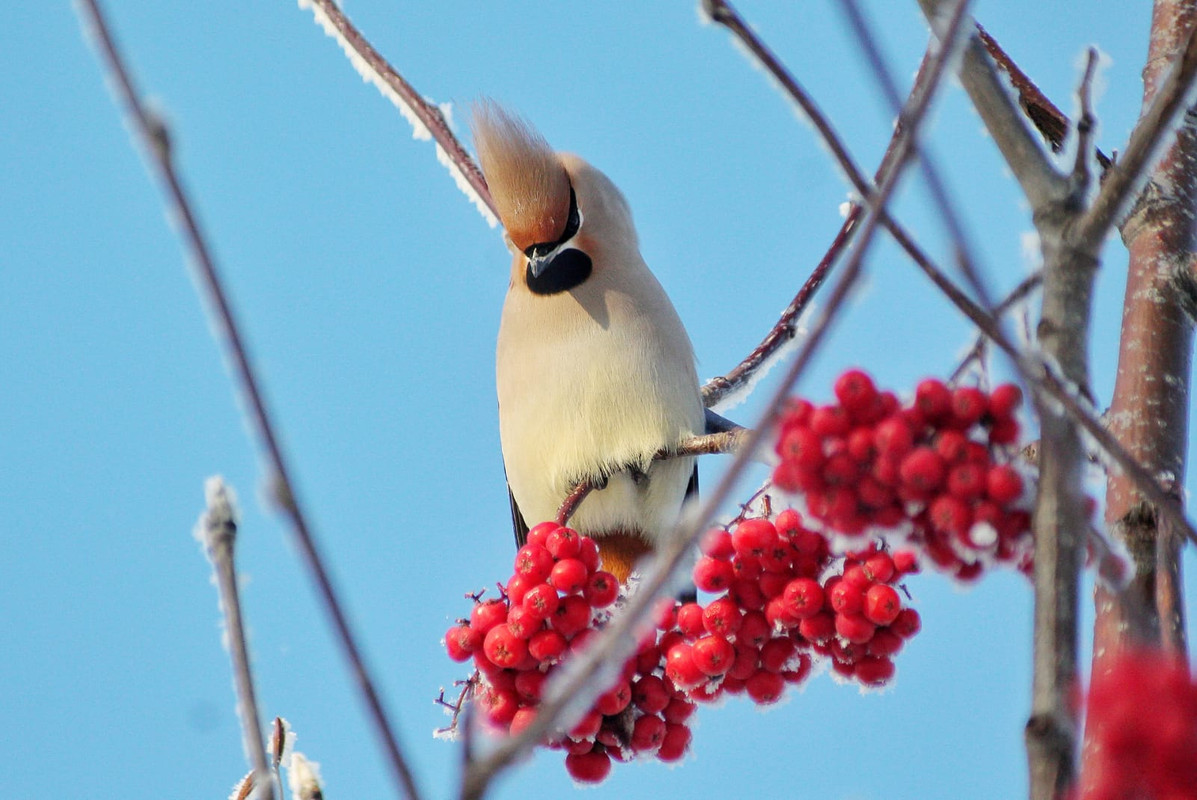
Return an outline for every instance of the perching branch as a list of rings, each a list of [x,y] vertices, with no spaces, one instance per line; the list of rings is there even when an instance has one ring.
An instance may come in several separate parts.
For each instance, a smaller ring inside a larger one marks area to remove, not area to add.
[[[220,476],[207,479],[205,486],[206,509],[199,519],[195,533],[202,544],[215,573],[233,669],[244,748],[252,769],[249,778],[250,785],[261,785],[260,797],[264,800],[273,800],[274,795],[262,737],[261,725],[240,604],[238,581],[234,556],[237,527],[235,502]]]
[[[622,663],[637,645],[640,629],[650,623],[657,601],[667,596],[688,554],[718,508],[728,499],[738,478],[776,420],[792,388],[814,356],[863,270],[863,261],[887,205],[913,149],[912,140],[924,118],[943,70],[943,62],[932,62],[926,93],[913,97],[903,113],[906,126],[896,142],[894,168],[883,178],[876,192],[866,199],[867,208],[858,243],[847,261],[822,313],[769,401],[757,425],[747,435],[746,440],[714,491],[704,497],[695,513],[681,523],[676,534],[658,550],[650,568],[623,612],[612,619],[606,629],[590,643],[587,649],[572,660],[559,679],[550,684],[533,723],[480,760],[471,761],[466,769],[461,792],[463,800],[480,798],[495,775],[560,725],[567,710],[584,711],[603,690],[594,680],[605,664]]]
[[[97,0],[85,0],[80,4],[86,28],[93,32],[102,58],[115,83],[119,101],[132,118],[133,126],[147,158],[163,184],[173,216],[180,220],[196,274],[206,296],[213,325],[219,332],[218,341],[226,347],[226,354],[233,367],[235,381],[246,402],[250,428],[255,431],[271,469],[271,494],[290,521],[295,538],[333,624],[338,638],[400,786],[407,798],[419,798],[416,786],[343,611],[293,487],[272,418],[268,413],[258,378],[251,365],[247,349],[207,243],[173,162],[170,133],[165,123],[145,106],[119,53]]]

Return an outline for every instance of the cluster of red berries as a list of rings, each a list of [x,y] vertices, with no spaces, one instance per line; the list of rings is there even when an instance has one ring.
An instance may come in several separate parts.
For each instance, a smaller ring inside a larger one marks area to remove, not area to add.
[[[617,598],[620,586],[613,575],[599,569],[599,552],[593,540],[550,521],[533,527],[515,559],[515,570],[499,599],[476,602],[470,616],[446,632],[447,653],[456,661],[472,660],[480,675],[474,698],[492,726],[516,735],[534,721],[545,680],[569,653],[580,651]],[[684,755],[692,737],[686,722],[696,707],[664,674],[661,652],[653,636],[625,666],[618,681],[565,737],[548,742],[547,747],[566,750],[565,764],[572,778],[582,782],[601,782],[610,771],[612,760],[626,761],[636,757],[654,757],[663,761],[676,761]]]
[[[882,686],[895,674],[892,658],[921,625],[917,611],[904,607],[894,583],[919,568],[911,550],[891,554],[874,545],[840,558],[835,556],[825,536],[804,526],[799,513],[791,509],[781,512],[774,521],[763,518],[741,520],[731,531],[717,530],[709,534],[693,576],[699,590],[721,594],[704,608],[686,605],[678,611],[678,631],[687,640],[666,650],[667,674],[695,699],[745,692],[759,705],[779,700],[787,683],[800,683],[809,674],[813,658],[828,657],[836,674],[868,686]]]
[[[964,580],[976,578],[988,562],[1000,562],[1030,568],[1030,514],[1025,510],[1023,478],[1005,458],[1007,446],[1016,444],[1020,430],[1015,414],[1023,399],[1017,385],[1003,384],[987,393],[975,387],[950,388],[936,378],[919,382],[912,402],[903,406],[892,391],[878,391],[868,373],[853,369],[842,374],[834,383],[835,403],[817,406],[802,398],[792,401],[781,421],[776,451],[780,458],[772,482],[783,491],[802,494],[810,516],[832,532],[851,538],[884,531],[888,537],[898,533],[923,551],[935,566]]]
[[[1144,797],[1197,800],[1197,683],[1191,678],[1184,658],[1149,650],[1131,650],[1119,655],[1108,672],[1096,676],[1089,694],[1087,726],[1093,737],[1082,780],[1081,797],[1085,800],[1127,800]]]

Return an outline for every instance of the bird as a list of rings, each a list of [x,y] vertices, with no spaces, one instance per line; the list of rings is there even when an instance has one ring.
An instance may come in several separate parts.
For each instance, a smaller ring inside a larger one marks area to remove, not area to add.
[[[674,530],[685,500],[698,494],[697,460],[690,455],[654,460],[657,453],[675,451],[683,440],[704,432],[704,410],[692,343],[672,302],[641,256],[638,236],[627,199],[606,175],[575,154],[556,152],[529,123],[491,100],[475,105],[471,127],[476,151],[512,255],[510,278],[495,348],[500,440],[517,547],[525,544],[529,524],[555,519],[562,502],[581,481],[596,487],[581,503],[570,520],[571,527],[596,541],[602,568],[625,584],[639,559],[658,548]]]

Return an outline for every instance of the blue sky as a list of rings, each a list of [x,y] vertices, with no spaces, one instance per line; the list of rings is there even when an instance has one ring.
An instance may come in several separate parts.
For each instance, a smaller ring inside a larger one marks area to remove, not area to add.
[[[328,797],[388,797],[388,775],[285,526],[258,498],[262,471],[157,188],[131,142],[69,3],[11,7],[0,115],[0,519],[0,721],[6,731],[0,786],[7,797],[86,792],[130,798],[222,798],[245,770],[213,586],[191,529],[203,503],[203,478],[219,472],[240,492],[244,514],[239,550],[263,715],[289,718],[302,751],[323,765]],[[504,247],[401,118],[294,3],[205,4],[111,2],[111,20],[142,84],[173,126],[178,159],[222,269],[282,430],[302,498],[424,791],[433,799],[454,793],[458,750],[430,736],[445,720],[431,700],[461,673],[438,643],[445,628],[468,608],[462,594],[506,577],[513,552],[497,436],[492,354],[508,267]],[[423,94],[459,109],[486,95],[520,110],[556,147],[581,153],[621,185],[637,216],[644,254],[687,322],[705,378],[728,370],[761,339],[834,235],[847,188],[809,128],[717,28],[699,24],[694,3],[418,3],[348,0],[352,19]],[[925,628],[898,660],[898,681],[887,693],[863,695],[824,676],[766,714],[739,702],[700,712],[692,756],[680,766],[622,765],[594,796],[900,798],[1008,798],[1024,791],[1021,733],[1029,697],[1030,592],[1025,580],[1003,572],[964,592],[932,574],[910,581]],[[800,388],[819,399],[842,368],[860,364],[897,390],[953,369],[970,330],[888,242],[873,250],[867,280]],[[1149,19],[1142,7],[1095,14],[1087,2],[978,2],[975,14],[1060,106],[1069,110],[1082,48],[1094,42],[1107,54],[1098,144],[1119,149],[1137,117]],[[892,122],[834,3],[742,2],[741,9],[818,99],[868,171],[876,166]],[[1026,274],[1027,208],[955,82],[936,106],[930,138],[992,286],[1009,289]],[[1112,239],[1098,284],[1092,354],[1096,393],[1110,397],[1126,250]],[[926,29],[913,3],[866,2],[895,74],[908,84],[925,45]],[[557,796],[573,791],[556,754],[540,754],[501,782],[496,797]],[[907,182],[895,209],[937,257],[946,252],[940,224],[919,185]],[[704,483],[712,486],[727,461],[704,461]],[[730,413],[750,424],[760,399]]]

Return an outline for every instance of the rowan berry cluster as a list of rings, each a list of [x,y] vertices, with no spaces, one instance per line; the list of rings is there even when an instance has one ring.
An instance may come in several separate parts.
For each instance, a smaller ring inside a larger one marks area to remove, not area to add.
[[[834,382],[835,403],[817,406],[804,399],[793,400],[782,418],[775,452],[781,457],[772,482],[783,491],[800,494],[809,516],[830,532],[851,538],[882,533],[892,541],[901,536],[920,549],[936,567],[963,580],[976,579],[987,563],[1007,563],[1028,570],[1030,562],[1030,516],[1027,512],[1023,478],[1007,459],[1007,448],[1018,441],[1019,427],[1015,414],[1023,399],[1017,386],[1004,383],[988,393],[971,386],[951,388],[933,378],[918,383],[913,401],[903,406],[892,391],[878,391],[868,373],[851,369]]]
[[[472,660],[480,676],[474,700],[492,726],[516,735],[534,721],[545,682],[565,657],[580,650],[605,619],[620,590],[615,576],[599,569],[599,552],[593,540],[552,522],[534,526],[516,556],[514,573],[506,583],[501,599],[476,602],[470,616],[446,632],[447,653],[456,661]],[[601,782],[611,770],[612,760],[626,761],[636,757],[654,757],[662,761],[675,761],[684,756],[692,735],[686,722],[695,710],[695,705],[665,677],[660,647],[653,636],[624,667],[617,682],[566,736],[548,741],[547,747],[564,750],[567,770],[579,782]]]
[[[721,594],[703,609],[691,603],[678,610],[678,630],[686,641],[667,649],[667,674],[697,700],[722,694],[745,693],[758,704],[770,704],[781,698],[786,683],[801,683],[810,672],[813,658],[828,657],[835,673],[868,686],[882,686],[895,674],[892,658],[921,625],[917,612],[904,606],[894,583],[919,568],[911,551],[901,551],[893,555],[874,545],[838,558],[824,535],[805,526],[799,513],[788,508],[773,521],[763,518],[745,519],[731,529],[711,532],[704,543],[704,554],[694,569],[695,584],[701,591]]]
[[[1095,677],[1088,699],[1088,730],[1092,732],[1092,747],[1088,747],[1081,796],[1085,800],[1128,800],[1139,797],[1197,799],[1197,683],[1191,678],[1184,658],[1149,650],[1131,650],[1119,655],[1109,671]]]

